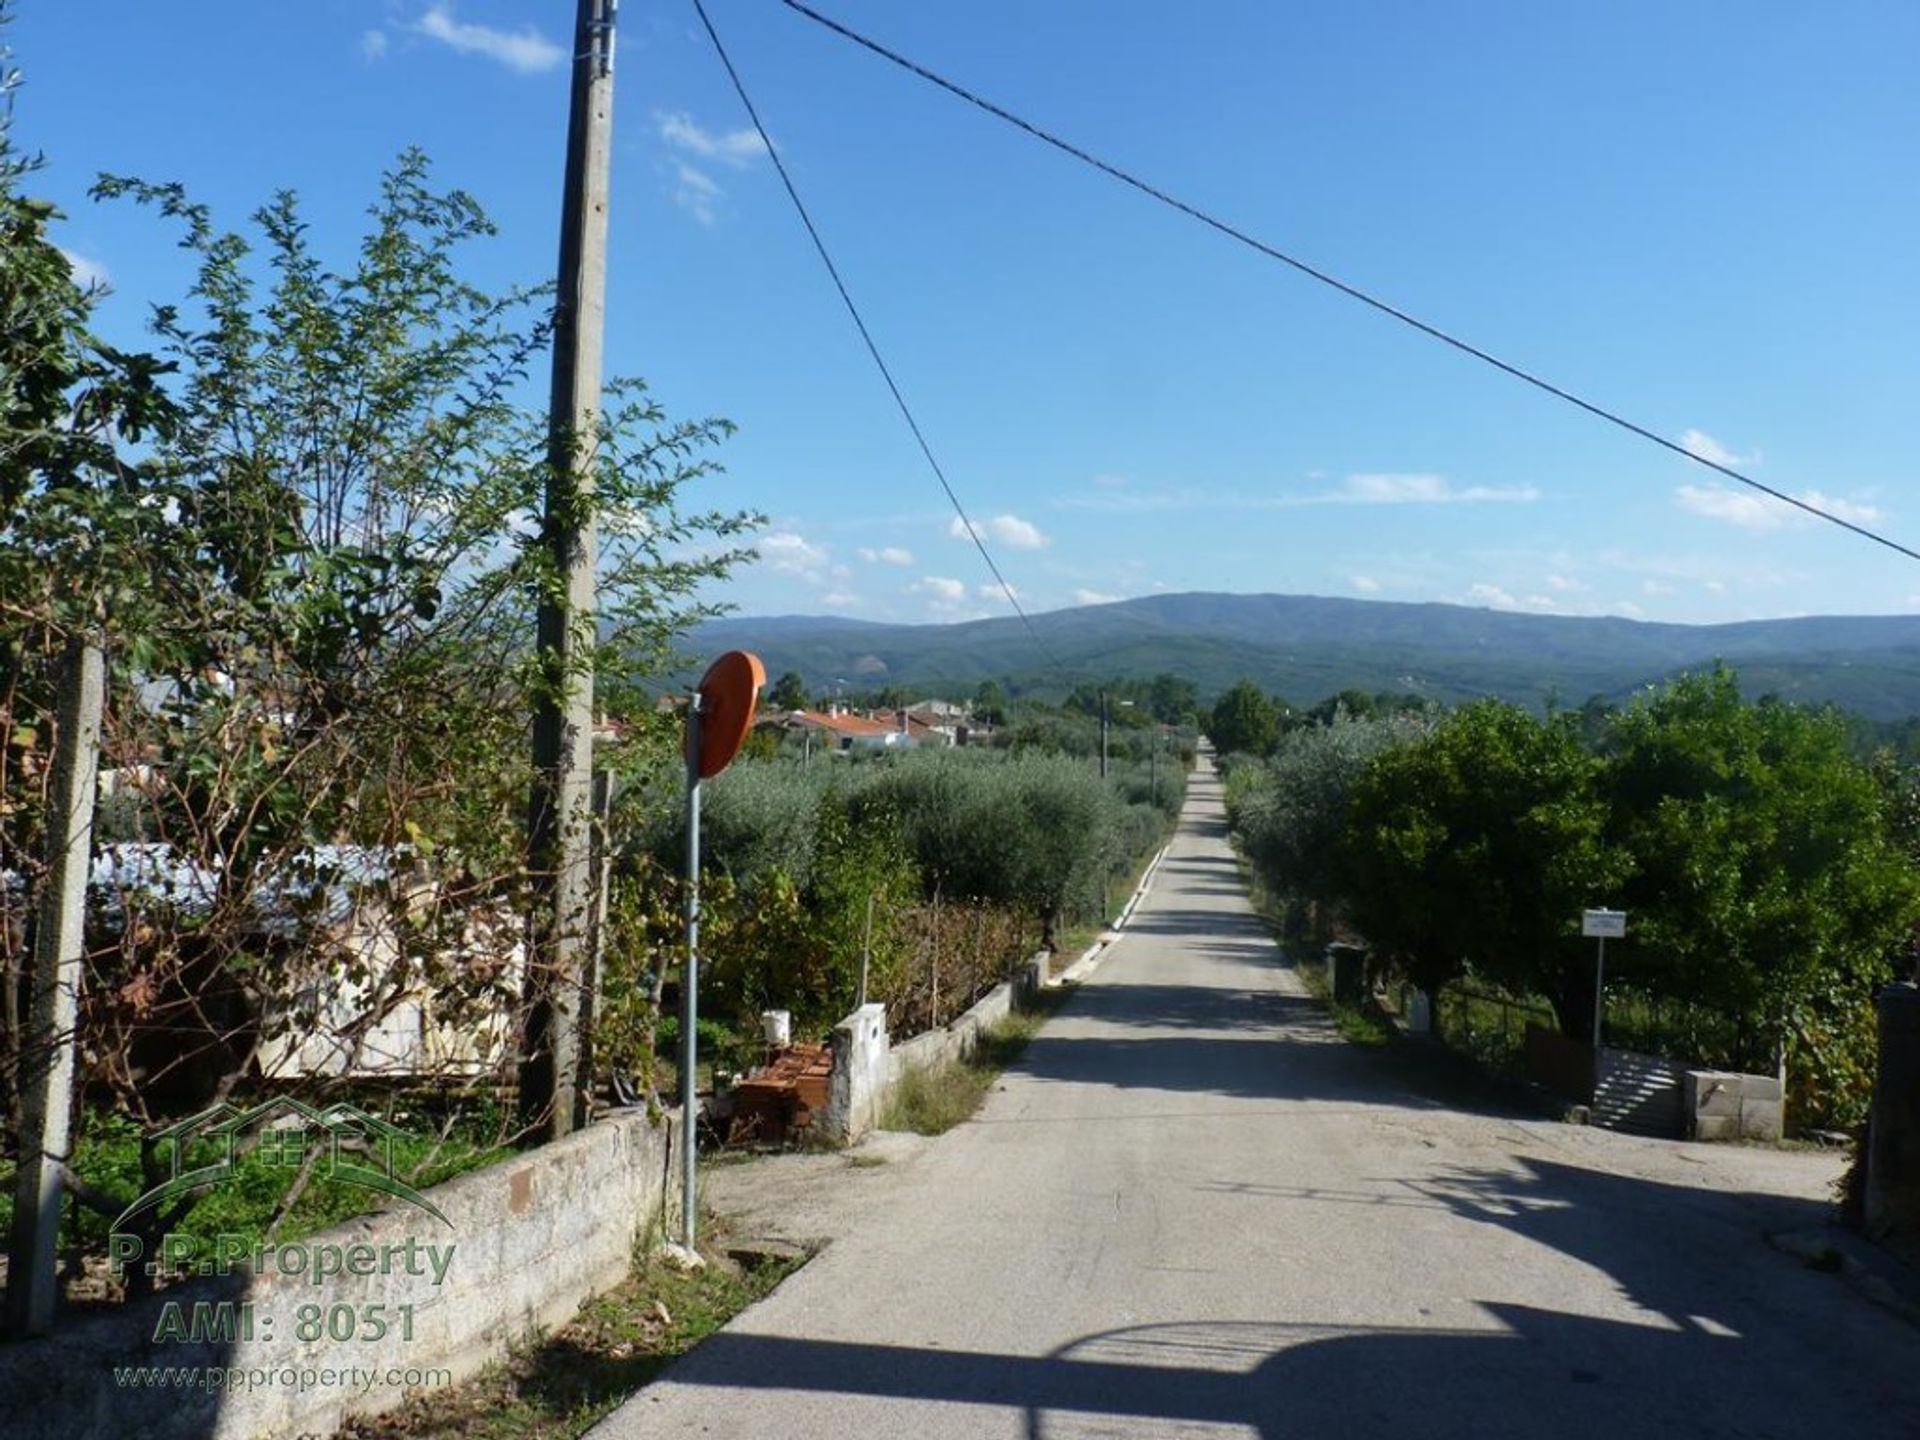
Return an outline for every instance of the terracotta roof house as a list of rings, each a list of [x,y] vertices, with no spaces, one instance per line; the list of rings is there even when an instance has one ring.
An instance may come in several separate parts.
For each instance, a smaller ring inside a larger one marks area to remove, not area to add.
[[[766,723],[776,724],[794,733],[812,731],[828,749],[847,750],[856,746],[893,748],[916,743],[913,736],[893,721],[876,719],[833,708],[825,711],[803,709],[767,717]]]

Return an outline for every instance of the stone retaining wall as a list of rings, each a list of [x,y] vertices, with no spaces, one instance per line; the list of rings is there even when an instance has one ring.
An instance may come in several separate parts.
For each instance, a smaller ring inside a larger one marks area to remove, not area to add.
[[[444,1371],[461,1380],[503,1355],[509,1342],[568,1321],[582,1301],[619,1283],[628,1273],[637,1244],[662,1214],[673,1130],[636,1112],[602,1121],[566,1139],[432,1188],[425,1193],[447,1222],[407,1205],[353,1220],[300,1242],[313,1254],[327,1247],[370,1273],[332,1275],[322,1283],[278,1273],[203,1280],[90,1318],[67,1317],[44,1339],[0,1344],[0,1413],[8,1440],[138,1436],[146,1440],[284,1440],[303,1435],[330,1436],[345,1418],[394,1408],[407,1396],[409,1372]],[[206,1319],[246,1316],[231,1338],[166,1339],[160,1334],[170,1301],[188,1318],[199,1301]],[[352,1320],[352,1338],[302,1340],[302,1308],[311,1306],[339,1329]],[[172,1383],[139,1382],[131,1367],[168,1367]],[[437,1279],[426,1247],[446,1261]],[[377,1317],[388,1333],[372,1340]]]

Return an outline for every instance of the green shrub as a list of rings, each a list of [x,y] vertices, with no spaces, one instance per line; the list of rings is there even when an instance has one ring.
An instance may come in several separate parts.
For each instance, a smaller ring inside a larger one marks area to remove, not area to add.
[[[1094,760],[1029,748],[935,750],[818,757],[808,766],[786,758],[738,760],[704,791],[701,1004],[742,1035],[756,1034],[761,1009],[787,1009],[801,1035],[822,1035],[858,998],[862,954],[869,956],[868,998],[885,1002],[896,1037],[945,1020],[1010,974],[1065,921],[1098,912],[1109,884],[1161,844],[1184,796],[1185,770],[1171,746],[1155,763],[1143,747],[1138,758],[1114,760],[1104,782]],[[616,883],[604,984],[603,1032],[618,1035],[611,1047],[637,1066],[651,1053],[652,1001],[681,955],[680,881],[684,823],[671,793],[679,777],[662,771],[650,803],[636,808],[652,820],[625,857]]]

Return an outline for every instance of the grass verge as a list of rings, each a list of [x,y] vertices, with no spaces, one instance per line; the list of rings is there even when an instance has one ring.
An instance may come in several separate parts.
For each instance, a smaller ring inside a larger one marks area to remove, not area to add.
[[[769,1293],[804,1261],[771,1259],[747,1269],[717,1250],[708,1249],[705,1269],[685,1274],[646,1254],[621,1286],[584,1304],[567,1327],[515,1349],[508,1359],[458,1387],[425,1392],[387,1415],[350,1422],[336,1434],[336,1440],[574,1440],[740,1311]]]
[[[1017,1059],[1063,997],[1048,993],[1034,1009],[1013,1012],[983,1032],[972,1054],[964,1061],[933,1070],[909,1071],[891,1091],[881,1128],[939,1136],[976,1112],[1003,1069]]]
[[[1236,848],[1235,860],[1248,886],[1251,903],[1282,952],[1292,960],[1295,973],[1312,996],[1327,1009],[1337,1029],[1349,1043],[1377,1048],[1392,1043],[1397,1033],[1392,1023],[1372,1005],[1358,1008],[1336,1001],[1328,988],[1323,968],[1309,957],[1303,961],[1296,946],[1285,937],[1279,903],[1261,882],[1242,854]]]
[[[1343,1037],[1351,1043],[1367,1046],[1383,1046],[1391,1043],[1395,1037],[1395,1030],[1384,1018],[1370,1011],[1354,1009],[1330,1000],[1328,1004],[1332,1018]]]
[[[1397,1035],[1393,1025],[1373,1008],[1356,1008],[1335,1000],[1328,989],[1323,971],[1317,965],[1296,963],[1295,971],[1310,994],[1326,1008],[1337,1029],[1349,1043],[1375,1047],[1389,1045]]]
[[[1098,922],[1083,924],[1065,929],[1060,932],[1055,953],[1054,973],[1059,973],[1077,960],[1117,919],[1138,887],[1153,859],[1170,840],[1172,833],[1170,829],[1167,838],[1141,858],[1128,873],[1124,886],[1109,891],[1106,913]]]

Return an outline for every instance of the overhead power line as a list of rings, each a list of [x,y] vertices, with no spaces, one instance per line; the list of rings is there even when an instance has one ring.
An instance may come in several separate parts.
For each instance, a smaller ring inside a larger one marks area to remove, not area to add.
[[[791,201],[873,361],[942,490],[999,587],[1049,664],[1058,666],[1057,659],[1033,623],[988,550],[979,527],[974,524],[945,473],[863,317],[768,132],[701,0],[693,0],[694,8]]]
[[[1914,560],[1920,560],[1920,552],[1869,528],[1753,478],[1731,466],[1699,454],[1681,444],[1465,340],[1252,235],[1247,232],[1105,160],[797,0],[781,0],[787,8],[1053,148],[1228,237],[1423,334],[1604,421],[1748,487]]]

